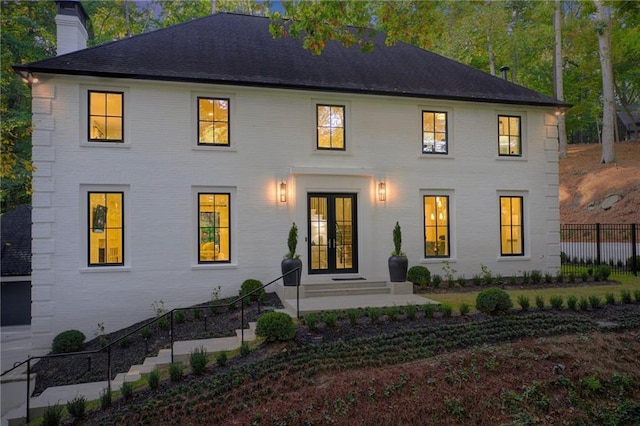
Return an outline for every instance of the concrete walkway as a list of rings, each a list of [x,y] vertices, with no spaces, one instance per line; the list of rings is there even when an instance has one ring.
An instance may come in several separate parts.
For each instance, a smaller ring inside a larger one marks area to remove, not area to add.
[[[439,303],[424,297],[413,294],[390,294],[386,295],[372,294],[367,294],[350,297],[340,296],[311,297],[300,299],[300,317],[309,313],[333,310],[343,310],[355,308],[422,305],[429,303]],[[296,316],[296,299],[284,299],[283,304],[287,313],[294,317]]]

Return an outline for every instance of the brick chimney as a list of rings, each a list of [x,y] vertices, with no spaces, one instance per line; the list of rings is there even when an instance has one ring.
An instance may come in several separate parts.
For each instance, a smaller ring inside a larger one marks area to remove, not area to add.
[[[61,55],[86,48],[88,38],[87,25],[89,18],[80,1],[55,1],[58,7],[57,14],[55,19],[57,28],[57,55]]]

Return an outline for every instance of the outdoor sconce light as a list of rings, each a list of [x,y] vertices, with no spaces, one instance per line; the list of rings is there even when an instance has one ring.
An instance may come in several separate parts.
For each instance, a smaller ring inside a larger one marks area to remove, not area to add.
[[[379,182],[378,185],[378,201],[382,202],[386,201],[386,186],[384,182]]]
[[[280,183],[279,190],[279,196],[280,202],[284,202],[283,203],[287,201],[287,185],[284,181]]]
[[[22,77],[22,81],[28,85],[30,89],[31,88],[33,84],[37,83],[39,82],[38,78],[34,76],[31,72],[27,72],[25,75],[22,71],[21,75]]]

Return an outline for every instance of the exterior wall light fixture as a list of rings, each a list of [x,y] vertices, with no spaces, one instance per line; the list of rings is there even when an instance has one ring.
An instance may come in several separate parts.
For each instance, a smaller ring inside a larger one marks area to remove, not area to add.
[[[282,181],[279,186],[279,196],[280,202],[284,202],[283,203],[287,201],[287,184],[283,181]]]
[[[386,200],[386,186],[384,182],[379,182],[378,185],[377,189],[378,201],[383,202],[387,201]]]

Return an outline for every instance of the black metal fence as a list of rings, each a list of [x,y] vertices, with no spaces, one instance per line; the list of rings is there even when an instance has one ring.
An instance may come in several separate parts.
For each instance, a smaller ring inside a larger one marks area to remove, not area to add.
[[[609,265],[614,273],[632,274],[637,276],[640,269],[640,224],[563,224],[560,228],[561,254],[561,262],[565,271],[572,272],[579,272],[582,268],[600,265]]]

